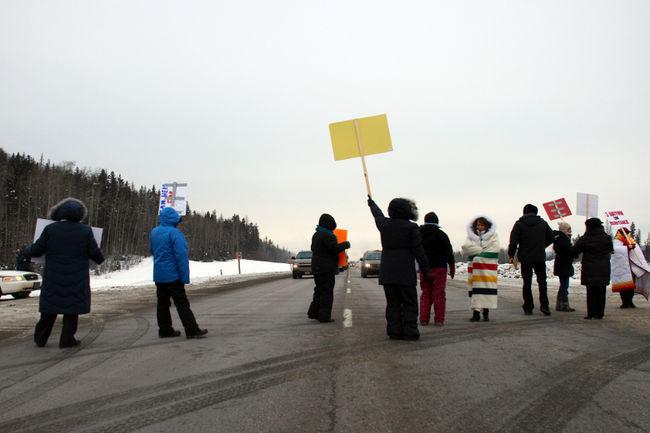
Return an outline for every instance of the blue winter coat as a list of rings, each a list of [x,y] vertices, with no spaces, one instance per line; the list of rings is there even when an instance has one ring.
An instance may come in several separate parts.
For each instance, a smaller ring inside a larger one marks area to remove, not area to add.
[[[180,221],[180,216],[177,211],[170,207],[163,209],[159,216],[159,225],[152,230],[150,238],[150,250],[154,260],[154,282],[165,283],[177,281],[181,281],[185,284],[189,284],[190,280],[188,249],[188,244],[182,232],[176,227]]]
[[[85,217],[86,211],[83,203],[75,199],[65,199],[50,210],[50,219],[57,221],[45,227],[39,239],[29,247],[29,254],[34,257],[39,257],[45,255],[45,264],[43,276],[43,282],[39,299],[39,312],[53,314],[85,314],[90,312],[91,301],[89,279],[89,258],[99,264],[103,262],[104,258],[95,240],[90,227],[79,222]]]

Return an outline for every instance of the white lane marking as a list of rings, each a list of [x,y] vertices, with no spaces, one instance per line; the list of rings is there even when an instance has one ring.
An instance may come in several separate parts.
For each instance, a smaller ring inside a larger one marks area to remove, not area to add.
[[[351,288],[347,288],[346,291],[347,294],[351,294]]]
[[[344,309],[343,314],[343,326],[347,328],[352,327],[353,323],[352,318],[352,310],[350,309]]]

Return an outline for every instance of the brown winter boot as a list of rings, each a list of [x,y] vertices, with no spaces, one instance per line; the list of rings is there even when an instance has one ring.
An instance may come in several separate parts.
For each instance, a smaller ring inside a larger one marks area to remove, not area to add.
[[[560,295],[559,290],[556,299],[556,305],[555,310],[558,311],[564,311],[560,308],[562,308],[562,303],[560,297]]]

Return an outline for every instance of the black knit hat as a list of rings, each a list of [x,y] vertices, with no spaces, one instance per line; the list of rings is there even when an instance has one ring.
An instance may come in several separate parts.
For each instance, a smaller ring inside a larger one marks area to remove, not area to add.
[[[326,213],[325,213],[320,216],[319,220],[318,225],[325,228],[329,230],[335,230],[337,226],[334,218],[330,215]]]
[[[538,208],[535,206],[531,204],[526,204],[523,209],[523,213],[524,215],[528,214],[532,214],[537,215],[538,213]]]
[[[598,218],[593,217],[595,218],[590,218],[585,221],[585,225],[587,230],[595,229],[604,227],[603,226],[603,222]]]
[[[426,214],[424,218],[425,223],[431,223],[438,224],[439,222],[439,220],[435,212],[430,212]]]

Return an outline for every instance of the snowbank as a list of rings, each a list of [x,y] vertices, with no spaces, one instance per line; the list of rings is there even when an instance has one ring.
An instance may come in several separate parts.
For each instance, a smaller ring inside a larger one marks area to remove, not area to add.
[[[498,264],[498,277],[503,278],[520,279],[521,275],[520,268],[515,269],[513,265],[507,264]],[[546,261],[547,275],[547,280],[557,280],[559,283],[559,278],[553,275],[554,260]],[[456,274],[467,274],[467,262],[458,262],[456,265]],[[575,272],[573,277],[570,277],[574,280],[580,280],[581,264],[577,261],[574,265]]]
[[[121,270],[97,276],[91,275],[91,289],[97,289],[117,287],[134,287],[153,284],[152,278],[153,274],[153,259],[149,257],[127,270]],[[236,260],[222,262],[202,262],[190,261],[190,274],[192,283],[199,283],[211,279],[216,279],[222,276],[225,277],[238,275],[238,268]],[[252,274],[282,272],[290,272],[290,265],[287,263],[281,263],[246,260],[241,260],[241,274]]]

